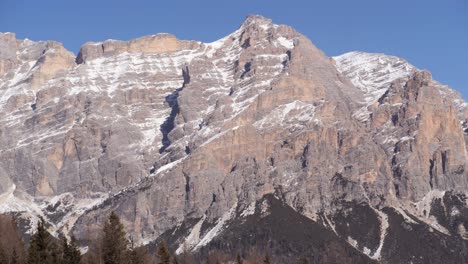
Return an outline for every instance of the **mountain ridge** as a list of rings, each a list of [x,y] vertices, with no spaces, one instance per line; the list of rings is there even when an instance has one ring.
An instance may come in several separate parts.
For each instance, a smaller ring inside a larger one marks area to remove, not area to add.
[[[467,199],[449,191],[467,192],[468,178],[465,171],[466,161],[466,105],[459,94],[433,80],[428,72],[419,70],[397,57],[353,52],[330,59],[305,37],[288,26],[274,24],[270,19],[251,15],[234,33],[212,43],[178,40],[170,35],[152,35],[128,41],[108,41],[84,45],[76,58],[55,42],[18,41],[0,34],[0,46],[9,46],[5,53],[0,53],[0,106],[4,112],[0,117],[0,142],[4,147],[0,150],[1,198],[1,212],[18,211],[33,220],[42,215],[53,225],[52,232],[75,233],[86,244],[85,238],[112,209],[118,212],[137,243],[150,244],[168,230],[195,221],[186,233],[170,242],[175,251],[190,240],[189,249],[199,250],[230,228],[226,226],[236,215],[248,217],[252,204],[273,193],[297,212],[319,223],[371,259],[382,260],[382,255],[389,256],[385,243],[389,229],[394,229],[384,208],[393,208],[410,225],[426,225],[446,235],[465,237],[466,215],[437,212],[435,204],[463,213],[465,209],[443,199]],[[352,210],[364,210],[362,222],[371,221],[376,229],[354,232],[345,225],[353,221]],[[371,244],[366,237],[375,237]]]

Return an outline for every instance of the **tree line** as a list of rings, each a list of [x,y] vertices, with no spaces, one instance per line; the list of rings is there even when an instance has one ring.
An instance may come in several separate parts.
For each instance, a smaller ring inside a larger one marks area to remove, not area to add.
[[[53,237],[47,230],[45,221],[41,218],[37,224],[36,230],[29,240],[28,247],[22,240],[15,221],[12,217],[0,215],[0,264],[180,264],[194,264],[198,263],[217,264],[225,263],[246,264],[269,264],[273,262],[268,254],[260,254],[255,250],[243,255],[239,254],[232,255],[219,251],[213,251],[207,256],[203,258],[186,252],[179,255],[173,254],[165,242],[161,242],[154,253],[150,253],[146,247],[135,247],[131,240],[129,240],[122,224],[117,214],[112,212],[103,226],[101,238],[97,241],[93,241],[86,252],[81,251],[73,234],[68,240],[64,235],[59,238]],[[307,263],[307,259],[299,259],[298,263]]]

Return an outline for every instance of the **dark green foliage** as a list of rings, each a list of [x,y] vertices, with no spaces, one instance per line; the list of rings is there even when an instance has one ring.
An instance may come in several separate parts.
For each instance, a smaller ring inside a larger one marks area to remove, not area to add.
[[[243,264],[243,260],[241,256],[239,255],[241,254],[237,254],[236,261],[237,264]]]
[[[143,257],[136,249],[132,249],[129,254],[130,256],[130,263],[134,264],[143,263],[144,260],[143,259],[144,255]]]
[[[76,242],[76,239],[72,234],[70,242],[67,241],[66,237],[63,237],[61,241],[62,241],[62,246],[63,256],[62,263],[65,264],[79,264],[81,260],[81,255],[80,251]]]
[[[132,247],[130,251],[130,260],[132,264],[140,264],[153,263],[149,254],[146,248],[145,247],[141,247],[135,248]]]
[[[157,254],[158,260],[158,264],[170,264],[171,256],[168,248],[164,239],[158,249]]]
[[[28,264],[51,264],[55,262],[53,262],[57,257],[57,249],[52,246],[51,236],[47,231],[45,227],[45,221],[41,218],[37,226],[37,230],[35,234],[31,238],[31,243],[29,248],[28,257]]]
[[[3,248],[0,248],[0,264],[8,263],[6,254]]]
[[[60,247],[55,243],[51,242],[49,245],[48,254],[48,259],[47,263],[53,264],[57,264],[62,263],[62,257],[63,253]]]
[[[300,259],[299,257],[298,264],[308,264],[309,263],[307,259],[308,258],[302,257]]]
[[[103,231],[102,250],[104,264],[126,264],[130,263],[130,260],[128,246],[128,242],[125,231],[124,232],[124,227],[116,213],[112,212],[107,220],[104,225]]]
[[[11,254],[10,264],[19,264],[20,262],[20,258],[16,250],[17,249],[13,249],[12,256]]]

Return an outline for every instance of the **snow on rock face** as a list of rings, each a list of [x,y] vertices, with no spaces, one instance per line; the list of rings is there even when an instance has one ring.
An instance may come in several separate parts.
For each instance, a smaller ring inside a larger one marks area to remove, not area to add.
[[[226,212],[217,220],[215,225],[204,234],[201,234],[201,229],[202,225],[206,219],[206,214],[193,226],[191,231],[184,241],[181,243],[176,251],[176,254],[184,253],[184,250],[196,251],[209,243],[217,236],[222,232],[228,223],[235,215],[237,204],[235,204],[230,210]]]
[[[283,46],[289,49],[293,49],[294,47],[293,41],[291,40],[289,40],[283,37],[279,37],[278,39],[278,43]]]
[[[247,216],[255,214],[256,206],[256,202],[252,202],[246,209],[244,209],[240,215],[242,217],[247,217]]]
[[[41,217],[53,224],[51,229],[48,230],[54,235],[58,235],[57,231],[61,229],[67,235],[77,218],[87,210],[101,203],[107,198],[107,194],[94,194],[93,197],[82,199],[76,199],[72,193],[64,193],[60,195],[52,197],[32,197],[25,193],[20,191],[16,193],[16,185],[12,185],[7,191],[7,192],[0,195],[0,213],[18,212],[30,220],[31,227],[27,232],[32,233],[40,217]],[[57,219],[61,220],[56,223]],[[55,218],[58,214],[59,218]]]
[[[370,255],[371,258],[376,259],[380,259],[381,257],[381,252],[384,245],[385,238],[387,234],[387,230],[389,226],[388,217],[386,214],[378,210],[373,209],[379,217],[380,219],[380,241],[379,245],[377,249],[371,257]],[[363,252],[366,254],[368,253]]]
[[[408,79],[417,69],[406,61],[400,58],[383,54],[379,54],[360,52],[350,52],[333,58],[336,62],[337,69],[344,75],[350,79],[353,84],[364,92],[366,96],[366,102],[370,104],[376,101],[390,86],[391,82],[402,77]]]
[[[180,254],[184,253],[184,250],[190,250],[194,248],[200,241],[200,234],[202,225],[206,219],[206,215],[204,215],[192,228],[191,232],[190,233],[185,239],[183,243],[179,246],[175,253]]]
[[[33,227],[35,223],[39,220],[39,216],[43,216],[43,213],[41,209],[38,205],[34,203],[32,197],[27,196],[22,198],[15,196],[16,187],[17,186],[13,184],[6,192],[0,195],[0,213],[17,212],[22,212],[26,213],[28,218],[31,220]],[[34,232],[31,229],[30,232]]]
[[[356,51],[333,57],[336,63],[336,67],[339,72],[345,76],[358,88],[365,93],[365,103],[363,107],[354,113],[354,117],[363,122],[368,120],[371,113],[368,109],[368,106],[372,105],[388,91],[392,82],[399,80],[403,84],[412,78],[420,70],[402,58],[378,53],[368,53]],[[431,80],[431,84],[437,89],[440,96],[450,102],[453,102],[457,107],[459,117],[461,122],[465,122],[468,117],[468,105],[464,101],[460,94],[446,85],[441,84],[435,80]]]
[[[261,93],[268,90],[278,77],[287,70],[288,55],[298,34],[287,27],[274,25],[271,20],[258,16],[251,16],[233,33],[213,43],[177,40],[173,35],[159,34],[126,42],[113,40],[84,44],[76,60],[56,42],[35,42],[27,40],[16,40],[14,35],[8,34],[0,42],[8,47],[8,60],[14,59],[12,63],[0,63],[0,113],[0,175],[12,178],[19,174],[23,177],[15,188],[28,192],[33,197],[46,197],[32,201],[38,214],[60,203],[60,209],[67,212],[61,220],[58,214],[44,215],[56,225],[54,229],[68,231],[86,208],[82,206],[65,206],[69,191],[73,201],[88,201],[94,206],[115,195],[124,193],[150,178],[162,177],[183,161],[189,152],[208,143],[227,132],[237,129],[223,126],[247,109]],[[27,211],[16,196],[9,197],[0,207],[8,211]],[[77,195],[71,190],[87,190]],[[2,189],[8,189],[4,182],[0,182]],[[60,202],[47,201],[59,198]],[[33,179],[40,174],[41,180]],[[109,193],[104,198],[101,193]]]
[[[31,211],[37,215],[43,215],[54,225],[52,231],[75,232],[83,237],[88,227],[98,227],[111,209],[119,212],[138,244],[152,242],[161,234],[190,218],[199,220],[188,235],[182,238],[191,249],[200,249],[222,233],[235,217],[230,201],[240,199],[250,205],[239,216],[246,217],[255,212],[254,201],[275,190],[282,190],[284,202],[302,208],[305,215],[315,215],[320,210],[333,210],[331,202],[345,192],[349,199],[367,197],[369,203],[380,204],[397,199],[395,193],[409,192],[403,199],[420,194],[427,181],[428,161],[433,158],[433,149],[445,149],[464,144],[451,127],[455,139],[423,145],[433,147],[430,151],[414,144],[418,139],[417,125],[403,129],[398,123],[417,124],[416,114],[392,119],[393,110],[405,103],[387,104],[374,131],[368,133],[363,124],[350,119],[363,97],[361,92],[347,82],[343,82],[330,60],[303,36],[286,26],[279,26],[262,17],[252,16],[247,19],[237,31],[217,41],[209,43],[179,41],[167,35],[152,36],[133,42],[110,41],[86,45],[79,62],[50,78],[38,79],[35,89],[28,78],[34,74],[36,57],[13,52],[19,59],[0,79],[0,104],[10,111],[0,111],[0,190],[9,190],[0,199],[0,211]],[[370,106],[386,91],[395,79],[410,78],[413,67],[400,59],[379,54],[350,53],[335,58],[338,70],[366,94],[365,107],[353,114],[364,121],[372,112]],[[366,188],[360,191],[349,184],[334,183],[331,178],[348,179],[364,181]],[[31,196],[30,208],[23,204],[24,199],[11,192],[10,183]],[[396,187],[400,175],[422,180],[420,184]],[[407,156],[412,153],[425,154],[421,163],[409,164]],[[466,153],[456,150],[460,155],[443,153],[451,165]],[[386,215],[379,214],[382,224],[380,249],[386,234]],[[273,210],[265,201],[259,208],[262,218]],[[207,219],[215,219],[212,228],[204,231]],[[424,109],[435,113],[433,106],[427,103]],[[65,216],[49,212],[50,209],[65,212]],[[152,44],[151,48],[139,49],[143,43]],[[159,39],[168,45],[162,46],[152,40]],[[441,137],[442,133],[435,131],[432,136]],[[452,176],[447,186],[457,181]],[[433,126],[440,127],[440,117]],[[401,165],[402,171],[391,170]],[[379,258],[380,251],[370,257]],[[184,245],[177,244],[180,253]]]
[[[224,213],[221,218],[217,221],[215,226],[206,233],[206,234],[193,249],[195,251],[206,245],[210,242],[218,235],[222,232],[228,222],[234,215],[237,204],[236,203],[229,211]]]
[[[313,120],[314,120],[315,106],[311,104],[306,103],[299,101],[295,101],[281,106],[279,106],[271,112],[261,119],[254,123],[254,127],[255,126],[260,129],[265,129],[277,126],[290,126],[292,125],[297,126],[301,126],[301,124],[306,124]]]

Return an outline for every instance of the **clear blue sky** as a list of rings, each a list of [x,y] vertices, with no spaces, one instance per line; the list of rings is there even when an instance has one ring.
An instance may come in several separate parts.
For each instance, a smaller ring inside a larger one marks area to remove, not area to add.
[[[29,38],[33,40],[45,40],[50,39],[60,41],[70,50],[77,53],[81,45],[87,41],[98,41],[111,38],[126,40],[145,35],[163,32],[171,33],[182,39],[191,39],[211,42],[235,30],[248,14],[259,14],[273,19],[275,23],[288,24],[307,36],[328,55],[332,56],[355,50],[384,53],[403,57],[419,68],[427,69],[433,73],[434,78],[462,92],[465,98],[468,98],[468,0],[329,0],[325,1],[299,0],[278,1],[256,0],[251,1],[195,0],[188,1],[172,0],[163,1],[153,0],[80,0],[76,1],[58,0],[0,0],[0,32],[16,32],[18,38]]]

